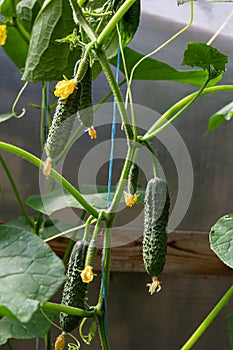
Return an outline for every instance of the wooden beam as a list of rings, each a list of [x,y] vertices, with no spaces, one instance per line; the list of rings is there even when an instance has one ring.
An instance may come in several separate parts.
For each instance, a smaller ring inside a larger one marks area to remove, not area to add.
[[[164,273],[175,274],[224,275],[233,275],[232,269],[228,267],[222,262],[218,258],[211,250],[209,244],[208,234],[201,232],[174,231],[168,235],[168,253]],[[131,243],[117,247],[112,248],[111,259],[111,271],[132,272],[145,272],[142,257],[142,250],[141,237]],[[51,247],[59,256],[63,255],[69,239],[63,238],[59,238],[49,243]],[[98,250],[95,269],[100,270],[101,262],[101,250]],[[122,236],[122,231],[118,231]]]

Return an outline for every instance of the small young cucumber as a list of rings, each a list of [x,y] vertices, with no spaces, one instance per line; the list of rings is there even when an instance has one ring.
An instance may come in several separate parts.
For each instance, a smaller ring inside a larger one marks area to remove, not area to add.
[[[132,195],[136,193],[138,185],[139,172],[139,168],[137,164],[135,163],[133,163],[130,168],[128,179],[128,193],[132,194]]]
[[[61,304],[63,305],[75,307],[85,309],[86,296],[87,290],[87,284],[83,282],[80,273],[83,269],[85,265],[86,256],[88,247],[88,242],[80,239],[73,247],[69,261],[67,273],[67,280],[65,283],[62,296]],[[71,315],[61,312],[60,315],[60,326],[64,332],[70,332],[78,326],[82,319],[82,317]]]
[[[92,70],[90,66],[88,64],[88,67],[82,80],[80,83],[81,87],[80,103],[80,107],[78,113],[78,117],[83,125],[88,128],[90,128],[93,124],[93,116],[92,95]]]
[[[152,284],[148,284],[150,288],[149,291],[152,295],[157,288],[157,292],[161,287],[159,282],[156,277],[162,272],[166,261],[167,243],[167,236],[166,227],[168,222],[169,214],[170,199],[166,181],[156,177],[148,181],[145,194],[144,217],[143,247],[143,261],[148,274],[152,276]]]

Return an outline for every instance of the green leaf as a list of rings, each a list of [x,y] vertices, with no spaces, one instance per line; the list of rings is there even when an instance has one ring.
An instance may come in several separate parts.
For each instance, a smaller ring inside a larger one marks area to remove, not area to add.
[[[36,17],[39,12],[44,1],[42,0],[22,0],[17,4],[16,9],[17,17],[23,25],[26,30],[30,33],[34,22]]]
[[[140,0],[136,0],[135,2],[129,9],[122,18],[119,23],[119,27],[121,35],[122,42],[123,48],[131,41],[134,36],[139,24],[140,18]],[[98,13],[103,13],[110,10],[115,13],[122,4],[124,2],[121,0],[112,0],[110,1],[89,1],[87,5],[88,11]],[[107,58],[110,59],[117,55],[118,47],[118,34],[115,28],[106,39],[103,45]],[[111,18],[113,14],[104,17],[93,17],[89,16],[88,20],[94,31],[98,29],[98,34],[102,31]],[[108,6],[110,2],[110,7]]]
[[[51,215],[53,212],[69,207],[80,209],[84,209],[83,208],[80,203],[69,193],[63,190],[55,190],[48,193],[42,195],[38,195],[30,196],[27,200],[26,204],[35,210],[47,215]],[[95,194],[88,194],[84,196],[90,203],[100,209],[106,208],[107,202],[107,193],[97,193]]]
[[[146,58],[135,71],[133,78],[135,80],[162,80],[173,81],[181,83],[191,84],[196,86],[201,87],[206,80],[208,75],[207,72],[198,70],[196,71],[192,70],[180,71],[163,62],[150,58]],[[130,72],[135,64],[143,57],[143,55],[127,47],[124,49],[125,59],[126,59],[127,71]],[[110,62],[116,66],[117,62],[117,58],[113,58]],[[124,74],[124,69],[121,63],[120,69]],[[217,82],[215,81],[213,84]]]
[[[210,246],[211,248],[220,259],[227,265],[232,268],[233,268],[233,214],[229,214],[224,216],[218,220],[216,224],[211,228],[210,235]]]
[[[140,0],[136,0],[134,3],[124,15],[119,23],[119,25],[123,47],[127,46],[130,41],[131,41],[135,34],[139,25],[140,19],[140,11],[141,13],[140,6]]]
[[[28,48],[29,46],[16,29],[15,27],[7,26],[7,38],[5,44],[2,46],[5,52],[8,56],[19,69],[25,68],[25,64],[28,52]]]
[[[227,324],[229,336],[230,345],[232,350],[233,350],[233,313],[232,313],[228,315],[227,316]]]
[[[37,236],[25,230],[5,225],[1,225],[0,230],[0,307],[5,307],[21,322],[28,322],[40,304],[42,304],[50,298],[57,290],[65,280],[65,275],[64,266],[62,262],[49,247]]]
[[[77,48],[71,51],[69,43],[59,43],[55,40],[65,37],[73,32],[75,25],[69,3],[67,0],[51,0],[44,3],[44,5],[36,18],[34,25],[32,29],[29,51],[24,72],[22,79],[28,81],[46,81],[61,80],[65,74],[68,78],[73,77],[73,70],[76,62],[80,57],[81,53],[81,49]]]
[[[204,43],[198,42],[190,42],[187,49],[185,50],[183,60],[181,65],[187,65],[193,67],[199,67],[209,72],[209,76],[211,79],[214,78],[226,70],[225,66],[228,61],[228,57],[213,47]]]
[[[28,322],[24,323],[20,322],[17,320],[13,320],[5,317],[0,320],[0,345],[4,344],[7,340],[11,338],[18,339],[29,339],[39,337],[43,337],[47,333],[51,326],[50,322],[46,320],[46,319],[42,314],[40,310],[37,310],[32,316],[32,317]],[[55,313],[46,311],[46,315],[53,321],[55,318]]]
[[[11,113],[7,113],[0,115],[0,123],[1,123],[13,117],[14,115],[10,112]]]
[[[1,2],[0,9],[0,14],[6,17],[11,17],[16,15],[15,7],[20,0],[14,0],[16,1],[8,0],[4,0]]]
[[[233,101],[222,108],[220,110],[210,117],[208,124],[208,132],[215,130],[218,127],[223,123],[226,121],[230,121],[233,116]]]
[[[41,232],[41,234],[44,240],[45,239],[54,236],[61,232],[69,230],[75,226],[73,226],[68,223],[57,219],[52,219],[54,220],[45,220],[43,226],[43,232]],[[31,227],[27,222],[24,217],[20,217],[20,218],[12,220],[7,222],[7,226],[10,227],[14,227],[23,230],[31,232],[31,231],[34,233]],[[78,239],[82,238],[83,234],[83,230],[79,230],[77,231],[73,231],[70,233],[65,235],[64,237],[67,237],[78,240]],[[34,221],[36,218],[31,217]],[[1,314],[1,309],[0,311],[0,316]]]
[[[54,190],[50,192],[42,195],[35,195],[28,197],[26,204],[35,210],[44,214],[50,215],[56,211],[69,207],[79,209],[83,209],[80,203],[69,193],[63,190]],[[107,201],[108,195],[107,188],[104,186],[98,186],[98,194],[96,192],[96,188],[97,187],[93,186],[93,191],[91,184],[85,187],[88,188],[88,192],[92,192],[93,193],[83,195],[92,205],[99,209],[105,209],[107,206]],[[137,204],[142,204],[144,197],[144,189],[138,189],[137,193],[140,193]],[[114,195],[114,192],[111,192],[110,198],[112,199]],[[124,197],[123,195],[120,202],[124,202]],[[102,190],[99,189],[102,187]]]

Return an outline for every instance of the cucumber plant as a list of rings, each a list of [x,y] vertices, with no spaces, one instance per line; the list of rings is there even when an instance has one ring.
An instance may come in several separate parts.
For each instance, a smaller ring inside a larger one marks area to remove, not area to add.
[[[80,225],[75,228],[80,238],[71,251],[72,241],[68,245],[63,261],[70,255],[66,275],[62,263],[48,247],[47,241],[73,230],[69,229],[51,234],[52,222],[44,216],[49,213],[44,208],[42,195],[27,202],[38,212],[33,217],[29,215],[6,163],[0,154],[0,162],[12,186],[27,224],[17,227],[7,224],[0,228],[0,250],[4,259],[0,264],[0,270],[8,269],[1,279],[0,316],[4,316],[0,321],[0,345],[7,343],[12,350],[10,338],[28,339],[45,336],[45,350],[53,348],[54,339],[49,338],[51,325],[62,331],[55,344],[55,350],[64,350],[66,332],[75,340],[75,344],[68,343],[69,349],[80,349],[76,333],[86,343],[90,345],[94,337],[97,324],[102,350],[110,349],[107,322],[107,302],[110,280],[110,264],[112,228],[117,210],[124,194],[126,205],[130,207],[138,203],[138,185],[140,174],[137,158],[138,152],[149,151],[155,176],[146,184],[144,206],[144,227],[142,247],[145,269],[152,278],[152,283],[148,283],[150,295],[162,288],[158,278],[165,266],[167,251],[167,226],[169,218],[170,197],[166,181],[158,177],[156,152],[149,141],[166,128],[185,112],[200,96],[221,91],[233,91],[233,85],[215,85],[225,71],[228,57],[210,45],[197,42],[189,43],[184,55],[182,65],[191,66],[192,70],[179,71],[163,62],[151,58],[149,54],[144,56],[126,47],[134,36],[140,21],[140,0],[88,0],[14,1],[2,0],[0,7],[0,45],[15,65],[23,72],[22,79],[28,82],[42,82],[42,95],[41,110],[40,140],[44,140],[42,133],[48,127],[45,116],[55,109],[45,144],[41,141],[41,149],[46,151],[47,159],[44,163],[33,154],[11,144],[0,141],[0,149],[22,157],[42,170],[47,179],[51,177],[61,185],[69,206],[85,210]],[[104,97],[94,109],[92,105],[93,94],[92,83],[101,71],[105,74],[118,109],[128,147],[126,158],[119,180],[110,202],[103,207],[95,202],[97,196],[87,197],[56,171],[56,165],[69,147],[74,137],[87,129],[92,140],[96,138],[94,112],[108,97]],[[142,135],[137,128],[131,88],[132,79],[151,80],[169,80],[198,86],[199,90],[185,97],[172,106]],[[89,305],[87,288],[94,278],[97,250],[96,241],[100,236],[103,242],[101,276],[98,300],[95,305]],[[192,25],[194,0],[182,0],[178,4],[189,2],[191,12],[190,23],[151,53],[155,53],[180,35]],[[124,73],[127,90],[125,99],[110,64],[114,64]],[[50,196],[50,213],[67,205],[61,202],[60,192],[55,191]],[[58,99],[55,104],[48,105],[48,81],[57,81],[54,94]],[[57,304],[50,301],[51,296],[64,284],[61,301]],[[203,330],[199,331],[182,349],[190,349]],[[88,318],[91,323],[88,335],[83,335],[83,326]],[[216,233],[214,228],[211,234],[211,243],[218,254],[214,239]],[[226,119],[232,116],[230,105],[224,111]],[[29,290],[23,288],[24,278],[31,282]],[[7,120],[16,113],[0,116],[0,121]],[[71,134],[76,118],[80,123],[78,128]],[[231,288],[221,306],[233,295]],[[215,125],[209,126],[211,130],[222,123],[215,119]],[[120,52],[122,60],[120,67],[116,57]],[[9,286],[8,275],[15,280]],[[59,313],[59,324],[53,322]],[[127,107],[128,95],[130,100],[130,112]],[[17,261],[13,265],[10,261],[16,257]],[[8,334],[1,333],[8,326]],[[56,315],[47,311],[56,311]]]

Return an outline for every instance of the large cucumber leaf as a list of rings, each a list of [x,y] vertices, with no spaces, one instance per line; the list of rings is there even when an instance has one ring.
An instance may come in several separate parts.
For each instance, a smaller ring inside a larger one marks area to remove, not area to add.
[[[31,31],[34,21],[42,6],[44,1],[42,0],[22,0],[17,4],[16,9],[17,17],[23,25],[25,29],[29,32],[31,32]]]
[[[29,339],[43,336],[47,333],[51,326],[51,324],[43,315],[39,309],[32,316],[32,317],[28,322],[24,323],[20,322],[17,320],[10,319],[4,316],[0,321],[0,345],[6,343],[8,339],[12,338],[17,339]],[[47,315],[51,321],[55,318],[55,314],[51,312],[46,311],[46,315]]]
[[[138,80],[164,80],[173,81],[181,83],[191,84],[199,87],[203,85],[207,78],[207,72],[199,70],[187,70],[183,71],[177,70],[171,66],[163,62],[150,58],[145,58],[142,62],[138,68],[134,71],[133,79]],[[125,60],[126,58],[127,71],[130,72],[135,64],[144,56],[130,48],[126,47],[124,50]],[[116,65],[117,63],[116,57],[111,60],[112,64]],[[122,63],[120,69],[124,74],[124,68]],[[219,77],[215,81],[211,82],[214,84],[221,78]]]
[[[119,28],[121,36],[122,45],[124,47],[131,41],[134,36],[139,24],[140,18],[140,0],[136,0],[134,4],[132,5],[119,22]],[[120,0],[101,1],[90,0],[87,5],[87,9],[91,12],[99,13],[111,10],[113,14],[117,11],[124,1]],[[118,49],[118,33],[115,27],[106,39],[103,45],[108,59],[116,56]],[[109,16],[101,17],[88,17],[89,24],[90,24],[95,32],[98,28],[98,35],[105,27],[111,18],[112,14],[107,15]]]
[[[211,229],[210,234],[210,244],[211,248],[220,259],[227,265],[232,268],[233,268],[233,214],[228,214],[230,215],[226,215],[219,219]]]
[[[35,210],[44,214],[49,215],[59,210],[69,207],[79,209],[83,209],[80,203],[69,193],[61,189],[55,190],[42,195],[35,195],[28,197],[26,204]],[[103,209],[107,207],[107,202],[108,194],[106,186],[97,186],[97,187],[89,185],[84,187],[90,193],[83,195],[85,199],[89,201],[92,205],[100,209]],[[138,189],[136,193],[141,195],[138,198],[137,204],[142,204],[144,199],[144,189]],[[114,191],[111,191],[110,198],[112,199],[114,195]],[[120,202],[124,202],[124,197],[123,195]]]
[[[12,314],[21,322],[28,322],[36,310],[38,309],[39,305],[50,299],[65,280],[65,275],[64,266],[62,262],[49,247],[46,243],[45,243],[37,236],[25,230],[5,225],[1,225],[0,230],[0,308],[1,314],[8,309],[7,315]]]
[[[25,69],[22,79],[28,81],[47,81],[60,80],[65,74],[68,78],[73,76],[73,71],[76,61],[80,58],[81,50],[77,48],[70,52],[70,47],[68,43],[59,43],[55,40],[65,37],[73,32],[75,25],[72,14],[71,8],[67,0],[50,0],[45,2],[34,23],[32,30],[28,57],[27,58]]]
[[[28,52],[28,44],[22,37],[16,29],[15,27],[7,26],[7,38],[5,44],[2,46],[5,52],[18,68],[21,69],[25,67],[25,64]]]
[[[16,7],[17,3],[21,0],[14,0],[16,1],[8,0],[2,0],[0,6],[0,14],[6,17],[11,17],[16,15]]]

